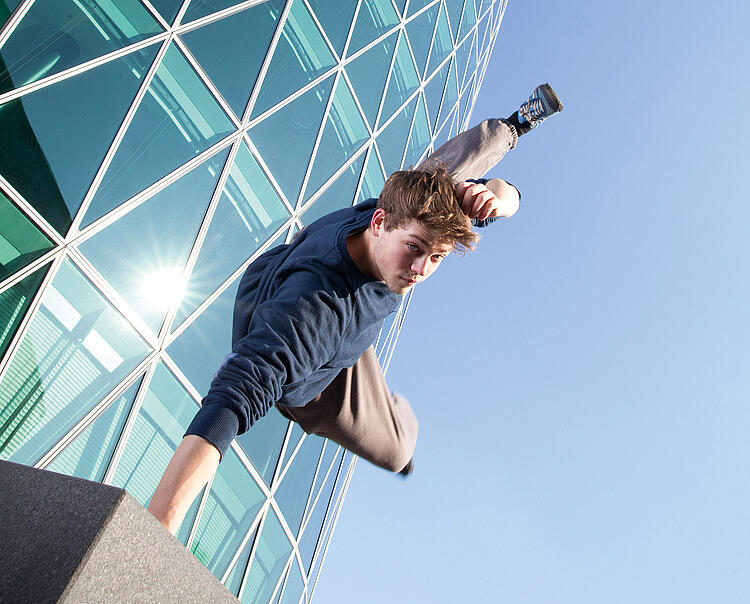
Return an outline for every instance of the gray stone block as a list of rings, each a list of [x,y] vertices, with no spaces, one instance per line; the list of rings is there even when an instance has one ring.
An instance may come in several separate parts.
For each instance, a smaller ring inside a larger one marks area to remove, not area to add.
[[[134,499],[122,489],[0,460],[0,603],[30,603],[63,602],[68,603],[135,602],[183,603],[187,601],[220,602],[238,602],[232,594]]]

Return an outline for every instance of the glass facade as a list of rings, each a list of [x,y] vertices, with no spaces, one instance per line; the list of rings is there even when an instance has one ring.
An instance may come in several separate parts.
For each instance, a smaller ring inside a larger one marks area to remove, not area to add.
[[[211,376],[229,350],[232,306],[240,275],[257,256],[322,215],[378,194],[387,173],[417,164],[444,141],[466,128],[505,9],[506,0],[25,0],[0,2],[0,458],[124,487],[144,506],[207,389]],[[214,477],[192,505],[177,538],[244,602],[306,602],[310,600],[356,459],[332,442],[308,436],[273,410],[248,433],[237,438]],[[388,321],[376,343],[382,365],[387,368],[406,308]]]

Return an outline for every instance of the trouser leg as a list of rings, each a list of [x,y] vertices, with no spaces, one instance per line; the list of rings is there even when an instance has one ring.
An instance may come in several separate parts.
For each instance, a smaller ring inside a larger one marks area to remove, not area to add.
[[[502,119],[489,119],[459,134],[445,143],[438,149],[425,159],[421,166],[425,167],[436,164],[443,164],[452,175],[454,182],[460,182],[470,178],[481,178],[496,164],[500,161],[507,152],[515,147],[518,137],[515,129],[512,124]]]
[[[402,470],[411,459],[416,444],[418,423],[409,403],[401,396],[390,392],[377,360],[374,350],[371,346],[352,368],[342,370],[330,385],[318,396],[303,407],[292,407],[277,405],[281,413],[299,424],[306,433],[319,435],[330,439],[363,458],[378,466],[394,472]]]

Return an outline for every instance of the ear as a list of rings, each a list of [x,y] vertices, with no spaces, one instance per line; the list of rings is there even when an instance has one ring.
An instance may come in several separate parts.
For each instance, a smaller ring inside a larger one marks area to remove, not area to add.
[[[385,210],[381,208],[377,208],[374,213],[371,220],[370,226],[370,230],[373,236],[379,237],[381,233],[385,231],[385,226],[386,214]]]

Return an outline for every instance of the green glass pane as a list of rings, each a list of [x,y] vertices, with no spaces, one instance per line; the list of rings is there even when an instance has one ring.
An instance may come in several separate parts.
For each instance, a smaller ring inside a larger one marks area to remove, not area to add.
[[[241,602],[248,604],[267,602],[270,598],[284,569],[292,550],[292,546],[273,510],[269,509],[262,531],[259,537],[258,545],[240,598]]]
[[[97,270],[139,315],[156,334],[169,308],[180,301],[180,285],[185,262],[191,249],[229,151],[225,149],[188,173],[80,245],[79,249]],[[116,252],[118,250],[129,250],[126,254]]]
[[[24,96],[0,106],[0,132],[16,133],[0,147],[0,172],[60,233],[65,234],[140,85],[140,80],[155,56],[157,44]]]
[[[238,595],[247,565],[248,560],[257,534],[257,526],[253,531],[235,564],[225,582],[225,585],[230,592],[235,595]]]
[[[49,267],[47,264],[0,294],[0,360],[3,357],[16,331],[35,295]]]
[[[121,395],[116,399],[45,468],[49,470],[70,475],[98,482],[102,480],[108,466],[141,382],[139,378]]]
[[[406,100],[419,86],[419,78],[410,55],[405,36],[401,35],[397,49],[396,56],[380,118],[380,123],[385,122]]]
[[[183,34],[182,39],[238,117],[242,117],[265,56],[279,17],[286,0],[271,0]]]
[[[178,12],[180,7],[183,4],[183,0],[150,0],[152,6],[157,9],[167,23],[172,24]]]
[[[148,503],[167,465],[199,407],[189,394],[161,361],[156,367],[113,477],[112,484],[124,488],[144,506]]]
[[[0,3],[0,27],[2,27],[13,12],[17,7],[20,4],[21,0],[2,0]]]
[[[301,187],[323,116],[334,78],[330,77],[323,82],[268,117],[250,130],[249,135],[265,162],[288,199],[294,205],[299,195]]]
[[[397,33],[393,33],[381,42],[358,57],[346,66],[346,70],[369,125],[374,126],[383,91],[398,37]]]
[[[298,604],[301,596],[304,590],[304,582],[295,556],[293,557],[282,595],[279,601],[280,604]]]
[[[188,509],[178,530],[175,534],[175,537],[184,545],[186,545],[190,535],[191,530],[196,520],[200,505],[205,492],[205,485]]]
[[[357,3],[353,1],[347,2],[332,2],[329,0],[309,0],[309,4],[322,26],[329,40],[339,56],[341,56],[346,40]]]
[[[191,548],[192,553],[215,575],[220,577],[225,573],[265,500],[264,495],[234,452],[230,449],[224,456],[213,480],[206,504],[200,517]]]
[[[302,528],[302,533],[299,539],[299,548],[301,557],[305,568],[309,568],[315,549],[316,545],[321,534],[326,514],[329,509],[329,505],[338,470],[339,461],[330,471],[327,475],[327,479],[319,493],[315,493],[314,497],[318,497],[310,503],[315,506],[308,513],[308,517],[305,524]],[[320,470],[325,478],[327,468]],[[340,455],[336,458],[341,459]]]
[[[276,468],[285,435],[289,422],[278,412],[276,408],[272,408],[266,415],[255,423],[251,429],[237,437],[237,441],[248,456],[266,484],[270,485]]]
[[[190,159],[199,154],[234,130],[234,126],[176,46],[171,45],[167,51],[92,201],[85,219],[87,224],[109,211]]]
[[[37,228],[31,220],[0,191],[0,280],[4,279],[22,268],[54,247],[52,241]]]
[[[476,59],[474,53],[474,47],[476,36],[474,33],[473,35],[467,38],[456,51],[456,55],[455,62],[457,66],[457,74],[459,78],[459,81],[463,82],[467,73],[467,68],[469,68],[469,73],[473,72],[473,68],[476,67]]]
[[[40,305],[12,358],[8,369],[0,385],[0,458],[31,465],[35,463],[98,402],[145,357],[149,348],[129,324],[67,259],[49,286],[45,289]]]
[[[451,29],[455,37],[458,31],[459,23],[464,3],[464,0],[453,0],[446,2],[446,6],[450,23]]]
[[[358,197],[358,202],[368,198],[378,198],[385,182],[385,178],[382,172],[374,146],[369,152],[360,190]]]
[[[431,135],[429,124],[426,111],[422,97],[420,95],[415,118],[410,137],[408,142],[406,155],[404,161],[404,168],[416,167],[418,161],[430,143]]]
[[[362,0],[348,49],[347,54],[351,55],[399,23],[399,18],[390,0]]]
[[[439,3],[425,11],[406,25],[406,30],[416,63],[418,73],[423,74],[425,70],[428,53],[434,30],[439,7]]]
[[[305,199],[309,199],[368,139],[369,135],[367,128],[358,110],[351,92],[343,76],[338,83],[319,145],[317,151],[306,188]]]
[[[445,11],[441,9],[429,61],[428,73],[432,73],[439,64],[446,58],[453,48],[453,42],[451,36]]]
[[[245,144],[242,143],[232,166],[188,283],[180,310],[181,316],[187,315],[201,303],[284,224],[290,215]]]
[[[454,60],[451,65],[451,66],[439,115],[438,124],[442,123],[446,116],[454,107],[458,99],[458,85]]]
[[[293,535],[298,533],[315,472],[322,450],[324,439],[314,435],[310,435],[305,438],[300,449],[288,468],[274,494],[275,499],[279,506]]]
[[[191,0],[189,5],[181,21],[183,24],[220,11],[227,8],[235,5],[245,0]]]
[[[458,39],[461,40],[466,34],[476,23],[476,14],[473,0],[466,0],[465,7],[459,33]]]
[[[276,103],[302,87],[335,65],[335,60],[302,0],[294,0],[267,72],[262,83],[258,97],[252,112],[253,117],[259,115]]]
[[[120,0],[116,3],[110,0],[37,0],[26,13],[22,20],[0,50],[3,66],[0,66],[0,94],[66,69],[161,32],[162,28],[138,0]]]
[[[344,171],[304,213],[301,217],[302,222],[306,225],[311,223],[321,217],[339,209],[352,205],[361,170],[364,162],[365,154],[363,153],[357,160]]]
[[[383,164],[386,174],[390,174],[400,169],[403,154],[411,122],[418,98],[415,98],[405,107],[377,138],[377,142]]]
[[[431,127],[434,130],[436,126],[438,113],[450,67],[447,63],[432,78],[425,86],[424,91]]]

